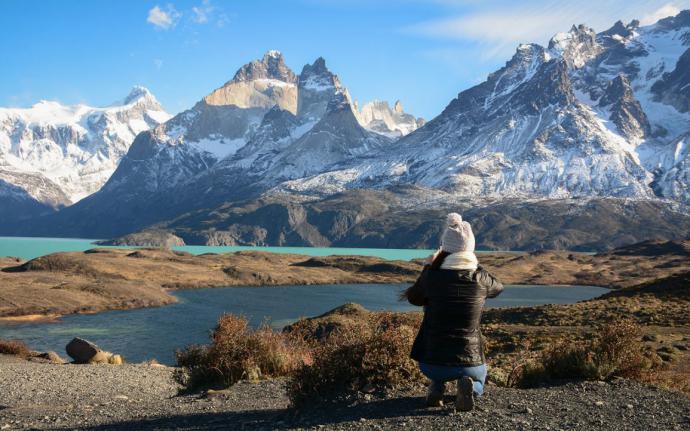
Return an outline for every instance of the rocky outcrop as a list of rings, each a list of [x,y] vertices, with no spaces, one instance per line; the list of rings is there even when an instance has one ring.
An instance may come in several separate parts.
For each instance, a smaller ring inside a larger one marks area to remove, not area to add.
[[[104,241],[97,241],[96,244],[110,246],[131,246],[154,247],[160,247],[169,249],[178,246],[184,246],[185,242],[177,236],[167,231],[161,230],[147,230],[140,232],[126,235],[115,239]]]
[[[619,75],[612,80],[599,100],[599,106],[610,109],[611,114],[609,118],[617,127],[621,134],[631,141],[642,139],[651,133],[651,127],[647,117],[639,102],[634,95],[629,82],[625,75]]]

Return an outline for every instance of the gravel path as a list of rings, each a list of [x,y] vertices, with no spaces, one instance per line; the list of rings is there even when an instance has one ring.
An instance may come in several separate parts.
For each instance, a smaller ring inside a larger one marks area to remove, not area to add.
[[[351,430],[399,429],[412,430],[442,429],[503,430],[690,430],[690,397],[645,386],[634,382],[619,380],[612,383],[575,383],[557,387],[529,390],[506,389],[490,386],[473,413],[455,413],[449,408],[423,409],[421,393],[403,393],[391,398],[355,401],[349,405],[320,406],[297,414],[288,410],[281,381],[243,382],[215,397],[204,398],[197,395],[177,396],[177,385],[172,381],[172,368],[141,365],[55,365],[15,361],[0,357],[0,430],[30,429],[147,430],[211,430],[328,429]]]

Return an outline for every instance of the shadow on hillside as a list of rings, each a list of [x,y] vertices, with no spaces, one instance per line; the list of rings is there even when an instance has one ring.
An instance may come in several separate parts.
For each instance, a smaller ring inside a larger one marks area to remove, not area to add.
[[[427,409],[423,407],[423,399],[418,397],[406,397],[371,402],[352,406],[316,406],[308,412],[296,416],[292,410],[277,409],[257,410],[235,412],[197,413],[149,419],[141,419],[89,427],[77,428],[86,431],[182,430],[225,430],[282,429],[320,425],[335,425],[343,422],[358,421],[363,418],[367,420],[380,420],[406,417],[447,415],[444,409]]]

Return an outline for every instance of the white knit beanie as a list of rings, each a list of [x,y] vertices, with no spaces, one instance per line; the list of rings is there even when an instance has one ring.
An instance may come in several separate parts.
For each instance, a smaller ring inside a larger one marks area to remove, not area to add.
[[[475,244],[475,238],[471,226],[468,222],[462,220],[462,216],[457,213],[450,213],[447,217],[447,222],[446,227],[441,239],[441,249],[449,253],[468,252],[474,252]]]

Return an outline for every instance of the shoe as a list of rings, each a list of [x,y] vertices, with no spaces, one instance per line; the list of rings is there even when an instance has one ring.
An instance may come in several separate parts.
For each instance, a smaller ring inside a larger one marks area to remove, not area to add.
[[[443,407],[444,404],[443,401],[444,394],[431,386],[430,387],[426,399],[426,403],[427,407]]]
[[[472,411],[474,407],[473,388],[473,380],[469,377],[462,377],[458,382],[458,387],[455,405],[457,411]]]

